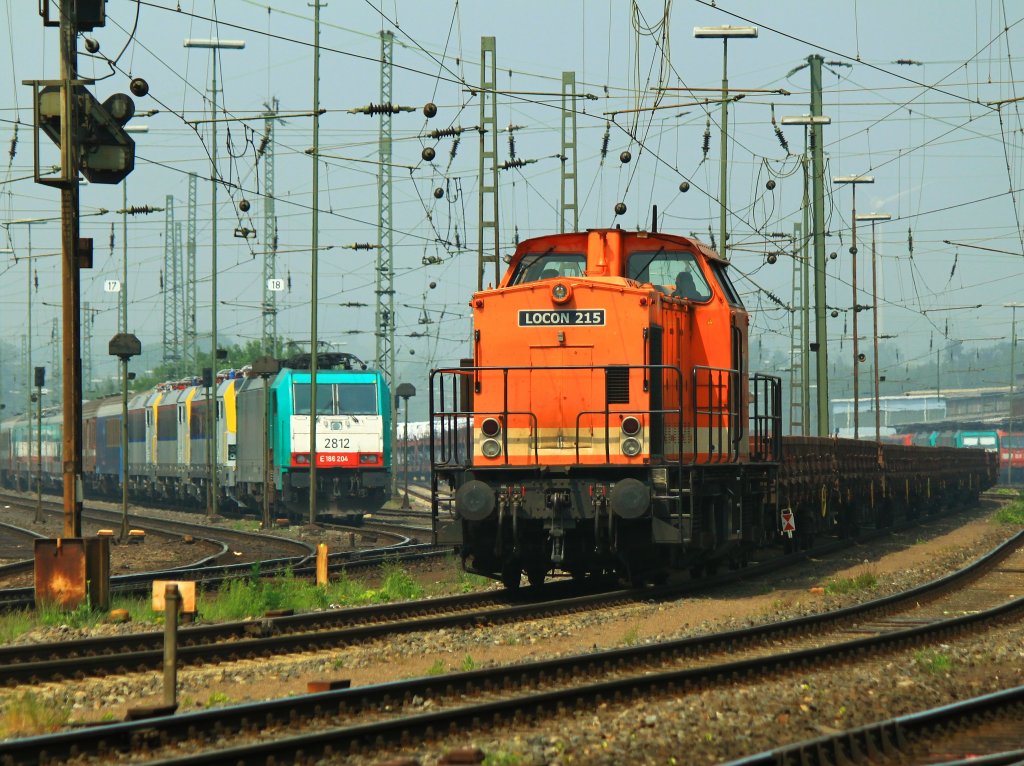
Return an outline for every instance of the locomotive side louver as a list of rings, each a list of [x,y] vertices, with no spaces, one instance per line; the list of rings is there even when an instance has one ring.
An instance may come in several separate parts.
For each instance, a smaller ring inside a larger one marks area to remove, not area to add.
[[[629,403],[629,368],[625,366],[610,366],[606,368],[606,399],[609,404],[625,404]]]

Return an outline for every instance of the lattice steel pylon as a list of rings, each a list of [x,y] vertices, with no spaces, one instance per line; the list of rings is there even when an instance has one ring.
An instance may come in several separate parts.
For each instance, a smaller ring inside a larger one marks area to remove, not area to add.
[[[92,357],[92,346],[94,317],[90,302],[83,302],[81,306],[81,313],[83,320],[81,326],[81,350],[83,395],[91,393],[94,387],[92,383],[92,372],[93,368]]]
[[[804,435],[806,431],[805,406],[803,382],[805,367],[805,350],[807,346],[807,328],[805,320],[806,292],[804,282],[806,275],[806,264],[801,223],[795,223],[794,227],[793,242],[791,306],[791,356],[789,390],[790,394],[789,431],[790,435]]]
[[[389,387],[394,390],[395,357],[394,342],[394,281],[392,213],[392,112],[388,109],[382,109],[379,115],[378,143],[379,159],[378,184],[378,241],[376,271],[376,331],[375,366],[382,372]],[[381,32],[380,100],[383,105],[390,105],[392,96],[393,54],[393,34],[386,30]],[[392,415],[395,408],[392,400]],[[392,417],[393,426],[396,420]]]
[[[478,187],[479,206],[478,211],[478,290],[483,290],[487,265],[493,263],[493,284],[497,286],[500,276],[499,231],[498,145],[496,74],[496,37],[481,37],[480,104],[480,116],[479,121],[480,143]],[[485,241],[485,235],[490,230],[492,250]]]
[[[575,72],[562,72],[561,113],[561,184],[560,229],[561,233],[578,231],[577,153],[577,126],[575,105],[576,101],[576,83]],[[571,214],[571,228],[567,228],[569,214]]]
[[[180,362],[181,337],[179,319],[184,312],[181,302],[182,290],[180,268],[180,258],[175,246],[174,200],[172,195],[165,196],[164,267],[163,306],[163,354],[162,358],[164,362]]]
[[[61,368],[62,353],[61,330],[60,320],[56,317],[52,319],[51,332],[51,365],[49,374],[50,382],[50,401],[52,405],[61,402],[63,392]]]
[[[184,272],[185,280],[184,286],[183,315],[184,367],[189,374],[198,374],[197,366],[196,287],[197,216],[197,194],[198,176],[190,172],[188,182],[187,217]]]
[[[278,100],[275,96],[269,105],[268,111],[264,113],[265,123],[264,142],[261,146],[264,164],[263,227],[263,290],[262,313],[262,343],[264,351],[268,356],[278,357],[276,291],[272,287],[276,272],[276,258],[278,242],[278,235],[275,200],[274,124],[277,118]]]

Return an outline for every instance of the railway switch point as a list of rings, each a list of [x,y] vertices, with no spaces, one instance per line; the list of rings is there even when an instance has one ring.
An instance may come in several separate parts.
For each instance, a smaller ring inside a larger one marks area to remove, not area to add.
[[[131,529],[128,534],[128,539],[129,543],[140,544],[144,542],[146,534],[144,530],[138,529]]]
[[[309,681],[307,684],[307,693],[318,693],[351,688],[351,679],[335,679],[333,680],[325,680]]]

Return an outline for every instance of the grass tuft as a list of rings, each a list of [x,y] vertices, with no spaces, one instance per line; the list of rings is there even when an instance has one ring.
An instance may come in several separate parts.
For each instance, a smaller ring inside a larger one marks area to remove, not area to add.
[[[932,674],[948,673],[951,670],[953,663],[952,659],[947,655],[933,650],[918,650],[914,656],[914,661],[917,666],[926,672]]]
[[[825,585],[825,593],[832,595],[845,595],[867,591],[869,592],[875,590],[878,586],[878,577],[872,572],[865,572],[850,578],[846,578],[842,577],[828,580]]]
[[[1019,525],[1024,524],[1024,501],[1018,500],[1006,504],[995,513],[994,518],[997,523],[1009,525]]]
[[[21,737],[37,735],[59,731],[70,721],[70,708],[50,700],[44,700],[29,691],[6,700],[0,715],[0,737]]]

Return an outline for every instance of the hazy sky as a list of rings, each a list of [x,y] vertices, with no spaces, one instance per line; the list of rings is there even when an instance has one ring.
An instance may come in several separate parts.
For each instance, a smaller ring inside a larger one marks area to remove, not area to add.
[[[809,112],[807,55],[824,55],[826,175],[873,174],[876,183],[858,188],[857,212],[889,212],[893,220],[877,226],[882,331],[907,362],[961,341],[968,351],[1009,335],[1011,311],[1002,304],[1018,300],[1024,266],[1020,197],[1024,127],[1017,83],[1024,72],[1024,14],[1015,3],[908,1],[672,2],[453,2],[332,0],[321,10],[320,236],[319,337],[368,360],[373,358],[374,253],[345,246],[377,241],[377,118],[346,111],[379,100],[381,29],[395,32],[393,101],[418,109],[392,118],[398,377],[425,384],[426,367],[453,363],[467,354],[468,300],[476,281],[478,133],[464,133],[453,158],[453,139],[425,139],[428,130],[479,124],[480,36],[496,36],[499,89],[498,123],[515,125],[515,157],[537,161],[500,174],[502,252],[511,252],[514,239],[549,233],[558,228],[561,72],[575,70],[581,99],[577,103],[580,227],[647,227],[656,203],[662,230],[718,238],[719,105],[694,103],[721,87],[723,43],[693,37],[694,26],[754,24],[760,37],[729,43],[729,87],[779,92],[751,92],[730,108],[729,191],[731,260],[756,333],[752,366],[789,347],[791,293],[794,260],[771,233],[791,234],[801,215],[803,128],[784,128],[789,153],[780,145],[770,120]],[[118,70],[92,87],[99,100],[127,88],[131,76],[145,77],[152,91],[135,106],[160,113],[132,121],[150,128],[137,138],[137,167],[128,180],[128,204],[163,206],[172,195],[176,222],[185,223],[189,172],[198,174],[197,302],[201,349],[210,347],[211,140],[209,124],[188,124],[210,114],[211,52],[182,47],[186,37],[245,40],[245,50],[223,50],[217,59],[220,118],[241,118],[218,127],[218,321],[221,344],[261,337],[264,167],[254,161],[263,130],[263,104],[276,97],[283,113],[308,113],[312,106],[312,9],[304,2],[229,0],[108,0],[108,25],[92,33]],[[26,0],[4,0],[0,20],[10,51],[0,65],[0,131],[5,149],[17,130],[17,147],[0,187],[0,222],[59,215],[59,192],[32,182],[31,97],[21,80],[57,77],[59,41]],[[298,340],[309,339],[312,119],[293,115],[276,129],[276,191],[279,232],[278,275],[292,285],[279,296],[278,334]],[[32,291],[26,266],[29,226],[0,226],[0,273],[0,345],[6,365],[19,358],[31,301],[34,363],[50,363],[52,321],[59,313],[59,227],[54,222],[32,225]],[[114,373],[105,345],[117,329],[116,294],[104,292],[104,281],[121,277],[121,216],[88,214],[122,207],[122,188],[94,184],[82,187],[82,234],[95,240],[95,267],[82,275],[82,299],[90,305],[93,378]],[[129,219],[129,326],[149,352],[162,348],[165,216],[154,214]],[[830,354],[850,356],[851,189],[826,183],[828,278]],[[858,226],[860,303],[870,303],[870,226]],[[105,61],[83,55],[80,74],[99,79],[111,71]],[[978,384],[1006,382],[1008,365],[980,376]],[[508,133],[500,134],[500,160],[510,159]],[[43,165],[54,162],[53,146],[43,137]],[[861,313],[860,335],[870,338],[870,313]],[[431,121],[419,109],[430,100],[439,107]],[[420,159],[426,145],[437,150],[433,164]],[[255,239],[233,236],[243,227],[256,231]],[[679,107],[639,111],[657,103]],[[658,86],[692,90],[656,92]],[[774,265],[765,256],[782,250]]]

